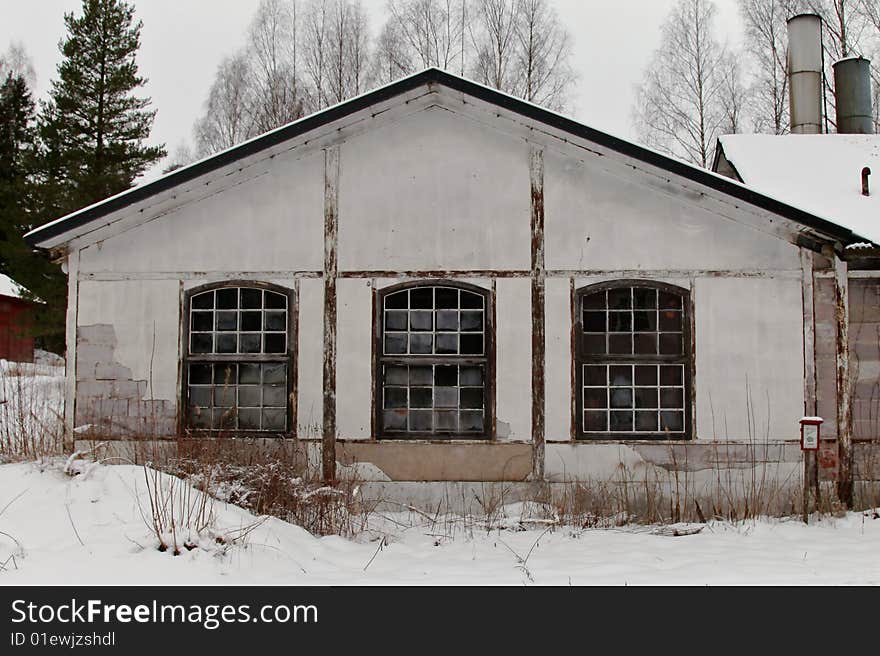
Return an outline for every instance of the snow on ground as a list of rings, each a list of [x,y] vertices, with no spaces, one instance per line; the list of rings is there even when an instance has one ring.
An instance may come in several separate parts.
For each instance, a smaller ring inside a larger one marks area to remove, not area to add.
[[[872,513],[851,513],[841,518],[826,518],[807,526],[795,520],[767,520],[735,524],[711,522],[698,533],[675,537],[651,527],[626,527],[615,529],[534,528],[529,530],[477,529],[474,524],[456,524],[449,519],[434,524],[416,515],[374,516],[386,533],[386,543],[375,530],[354,541],[335,536],[317,538],[298,527],[274,518],[258,518],[235,506],[213,501],[215,520],[211,529],[194,538],[199,545],[176,556],[156,549],[158,543],[148,524],[152,513],[142,466],[89,464],[77,460],[72,469],[82,472],[72,478],[59,467],[24,463],[0,465],[0,584],[287,584],[308,585],[391,584],[559,584],[563,585],[684,584],[880,584],[880,520]],[[238,535],[249,530],[243,539],[220,545],[212,537]],[[189,488],[194,503],[200,495],[183,483],[176,482],[178,496]],[[162,473],[160,483],[173,480]]]

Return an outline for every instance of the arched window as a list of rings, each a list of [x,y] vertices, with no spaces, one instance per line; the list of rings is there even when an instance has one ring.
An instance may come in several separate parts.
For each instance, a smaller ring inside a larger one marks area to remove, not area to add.
[[[474,438],[489,437],[491,421],[489,401],[493,376],[490,367],[489,297],[486,291],[470,285],[439,281],[426,283],[406,284],[383,290],[378,294],[377,369],[377,428],[380,437],[412,438],[417,437],[457,437]]]
[[[185,428],[211,431],[258,432],[284,433],[290,431],[291,415],[289,398],[292,376],[291,294],[289,290],[262,283],[229,283],[198,288],[188,293],[186,300],[186,346],[184,366]]]
[[[667,284],[643,281],[620,281],[589,286],[577,292],[576,348],[576,385],[577,433],[579,438],[630,439],[686,439],[690,437],[690,344],[689,295],[687,290]]]

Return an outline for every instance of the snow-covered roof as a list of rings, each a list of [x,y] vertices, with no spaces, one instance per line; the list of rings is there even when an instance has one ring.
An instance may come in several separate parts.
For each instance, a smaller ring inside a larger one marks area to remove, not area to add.
[[[767,135],[737,134],[721,136],[720,141],[725,157],[735,168],[743,183],[761,193],[847,228],[880,245],[880,135],[829,134],[815,135]],[[861,172],[866,165],[871,169],[869,197],[862,195]]]
[[[4,274],[0,274],[0,295],[9,296],[15,298],[21,298],[22,294],[23,288],[10,278]]]

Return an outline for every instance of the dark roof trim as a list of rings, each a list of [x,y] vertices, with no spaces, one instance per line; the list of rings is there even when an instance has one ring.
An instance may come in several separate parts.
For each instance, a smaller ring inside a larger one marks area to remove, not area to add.
[[[26,242],[35,246],[42,242],[87,224],[97,219],[283,142],[424,85],[436,83],[601,145],[615,151],[719,191],[833,237],[845,244],[869,240],[855,235],[848,229],[766,196],[709,172],[584,125],[548,110],[435,68],[431,68],[306,117],[190,166],[177,170],[154,181],[94,205],[67,218],[34,230],[25,236]]]

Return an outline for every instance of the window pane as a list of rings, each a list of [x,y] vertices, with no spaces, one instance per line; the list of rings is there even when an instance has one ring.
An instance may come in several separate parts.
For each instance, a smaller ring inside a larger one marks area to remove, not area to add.
[[[462,388],[460,391],[460,400],[459,407],[465,409],[479,409],[483,408],[483,390],[480,388]]]
[[[658,417],[656,411],[646,412],[637,412],[635,414],[635,431],[658,431]]]
[[[234,334],[217,334],[216,339],[216,352],[223,354],[237,353],[237,335],[233,333]]]
[[[463,311],[461,314],[461,331],[483,331],[483,312],[479,311]]]
[[[482,411],[461,411],[459,415],[460,429],[463,432],[482,432],[484,429],[484,416]]]
[[[217,308],[224,309],[234,309],[238,308],[238,294],[239,290],[236,288],[227,288],[225,289],[220,289],[216,291],[217,303]]]
[[[657,308],[657,290],[653,289],[637,288],[633,288],[633,300],[635,308]]]
[[[606,334],[600,334],[598,335],[583,335],[583,345],[584,353],[590,355],[603,355],[607,353],[606,344]]]
[[[286,333],[277,333],[275,334],[265,334],[265,353],[270,354],[278,354],[286,352]]]
[[[631,296],[632,292],[631,288],[616,288],[608,290],[608,305],[609,309],[628,309],[632,307],[631,300]]]
[[[434,381],[433,378],[433,372],[432,367],[428,366],[423,367],[409,367],[409,384],[414,385],[432,385]]]
[[[214,384],[229,385],[234,384],[237,379],[237,364],[218,364],[214,366]]]
[[[191,336],[191,352],[195,354],[204,353],[211,353],[213,344],[213,333],[193,333]]]
[[[260,407],[262,399],[261,388],[256,386],[244,386],[239,387],[238,402],[238,407]]]
[[[660,365],[660,385],[683,385],[683,368],[679,365]]]
[[[430,432],[432,429],[432,412],[429,410],[411,410],[409,413],[409,430],[416,432]]]
[[[436,336],[436,352],[439,354],[458,354],[458,343],[459,335],[456,333],[453,334],[439,333]]]
[[[384,352],[387,354],[405,354],[407,351],[407,337],[406,333],[386,333],[384,343]]]
[[[403,331],[407,330],[408,322],[408,313],[405,311],[386,311],[384,316],[385,320],[385,330],[398,331]]]
[[[459,374],[460,378],[460,384],[464,386],[471,385],[483,385],[483,380],[482,369],[479,367],[462,367]]]
[[[673,355],[682,353],[682,335],[679,333],[663,333],[660,335],[659,348],[660,354],[668,354]]]
[[[603,291],[584,296],[582,302],[584,309],[606,309],[606,293]]]
[[[436,330],[459,331],[459,313],[456,311],[444,310],[436,312]]]
[[[189,368],[189,384],[210,384],[212,381],[212,366],[209,364],[192,364]]]
[[[657,384],[657,365],[637,365],[635,368],[635,385],[647,385],[652,386]]]
[[[632,331],[632,312],[609,312],[609,330],[612,332],[628,332]]]
[[[460,307],[463,309],[483,309],[483,299],[482,295],[467,291],[461,290],[460,295]]]
[[[662,388],[660,391],[660,407],[665,408],[683,408],[684,406],[683,388]]]
[[[583,375],[584,379],[583,384],[590,386],[607,386],[606,365],[588,365],[583,367]]]
[[[436,308],[444,308],[451,309],[459,307],[458,300],[458,289],[442,288],[437,288],[435,293],[436,295]]]
[[[192,331],[204,331],[209,332],[213,330],[213,312],[193,312],[192,317]]]
[[[458,413],[454,411],[438,411],[434,413],[434,429],[438,431],[455,431],[457,427],[457,419]]]
[[[434,386],[454,386],[458,384],[458,370],[456,366],[436,366],[435,369]]]
[[[389,385],[407,385],[409,381],[407,369],[406,367],[397,367],[391,366],[385,368],[385,382]]]
[[[610,431],[615,432],[631,432],[633,429],[633,414],[631,411],[625,412],[617,411],[613,411],[609,413],[610,415]]]
[[[286,312],[268,311],[265,314],[264,329],[268,331],[282,331],[286,330]]]
[[[433,313],[426,311],[413,311],[409,313],[409,328],[413,331],[429,331],[433,330]]]
[[[632,334],[612,334],[608,336],[609,348],[609,353],[614,354],[632,354]]]
[[[258,333],[243,334],[240,335],[240,344],[242,353],[261,353],[261,335]]]
[[[287,296],[266,290],[264,293],[265,295],[265,303],[264,307],[268,309],[285,309],[287,306]]]
[[[241,312],[241,331],[252,331],[257,332],[262,330],[262,313],[257,311],[255,312]]]
[[[440,407],[453,408],[458,407],[458,387],[435,387],[434,407]]]
[[[429,387],[427,388],[411,388],[409,406],[411,408],[429,408],[433,407],[433,389]]]
[[[585,388],[583,391],[583,404],[585,409],[602,409],[608,407],[607,396],[607,388]]]
[[[241,308],[261,309],[263,304],[262,301],[263,295],[262,290],[250,288],[243,288],[240,290]]]
[[[410,353],[415,354],[428,354],[432,353],[433,347],[433,334],[410,334],[409,339],[410,349]]]
[[[610,380],[612,386],[632,386],[632,367],[629,365],[621,365],[619,366],[610,366]]]
[[[655,331],[657,324],[657,313],[653,311],[635,311],[633,314],[633,330],[638,331]]]
[[[659,325],[659,329],[662,331],[680,332],[682,330],[681,325],[681,312],[669,310],[664,310],[659,313],[660,318]]]
[[[202,387],[190,387],[190,396],[189,401],[191,406],[211,407],[213,399],[211,387],[206,386]]]
[[[463,355],[481,355],[483,352],[483,334],[460,334],[460,353]]]
[[[383,428],[387,430],[406,430],[407,426],[407,411],[393,410],[391,411],[385,411],[383,414]]]
[[[279,386],[267,386],[263,388],[263,405],[273,407],[286,407],[287,403],[287,397],[286,388]]]
[[[410,308],[415,309],[433,309],[433,288],[417,288],[410,290]]]
[[[208,292],[204,292],[193,296],[191,303],[193,309],[213,309],[214,305],[214,294],[213,290]]]
[[[682,309],[682,300],[680,296],[670,292],[660,291],[658,295],[659,299],[659,307],[662,309]]]
[[[634,390],[635,396],[635,406],[638,408],[658,408],[658,394],[656,388],[637,388]]]
[[[608,430],[608,413],[604,411],[586,411],[584,414],[584,425],[583,430],[586,432],[604,432]]]
[[[583,328],[584,332],[606,332],[607,328],[607,321],[606,323],[607,312],[602,312],[589,311],[584,312],[583,323]]]
[[[612,388],[610,391],[610,408],[631,408],[633,404],[633,391],[629,388]]]
[[[216,312],[216,329],[219,331],[235,331],[238,327],[238,312]]]
[[[406,290],[394,293],[385,296],[385,309],[408,309],[408,304],[409,292]]]
[[[657,354],[657,335],[652,333],[637,334],[633,336],[634,353],[639,355],[644,354]]]
[[[285,384],[287,379],[286,364],[282,364],[265,364],[262,366],[263,372],[263,383],[268,384],[272,383],[279,384]]]
[[[660,411],[660,431],[681,432],[684,430],[684,416],[683,412],[677,411]]]
[[[258,408],[239,408],[238,413],[238,427],[243,430],[260,430],[261,410]]]
[[[386,386],[384,396],[384,408],[403,408],[407,407],[407,388],[387,387]]]
[[[263,422],[262,428],[265,430],[285,430],[286,426],[286,409],[270,408],[263,409],[262,423]]]

